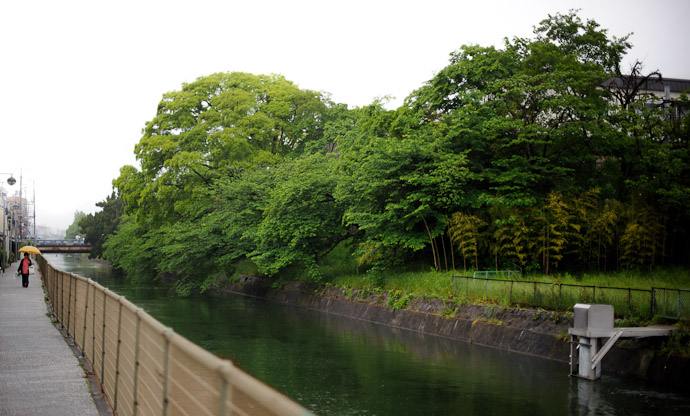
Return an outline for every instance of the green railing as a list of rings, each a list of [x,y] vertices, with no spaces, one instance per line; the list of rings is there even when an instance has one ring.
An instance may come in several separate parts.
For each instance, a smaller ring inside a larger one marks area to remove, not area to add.
[[[523,305],[558,310],[571,310],[576,303],[603,303],[613,305],[618,316],[649,318],[659,316],[675,319],[690,319],[690,289],[653,288],[649,290],[641,289],[540,282],[481,277],[453,276],[452,285],[455,294],[464,296],[470,299],[487,299],[501,303],[506,302],[510,305]]]

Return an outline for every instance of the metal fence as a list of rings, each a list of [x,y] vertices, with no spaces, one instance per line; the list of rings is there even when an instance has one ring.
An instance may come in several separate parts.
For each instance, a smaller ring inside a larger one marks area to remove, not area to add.
[[[571,310],[576,303],[603,303],[613,305],[617,315],[648,318],[659,316],[675,319],[690,319],[690,289],[653,288],[649,290],[629,288],[604,287],[530,281],[524,281],[479,277],[453,276],[452,285],[454,292],[459,295],[463,295],[470,299],[488,299],[499,302],[506,301],[510,304],[525,305],[560,310]]]
[[[91,365],[103,392],[108,399],[116,415],[308,415],[312,414],[285,396],[235,367],[230,361],[219,358],[176,333],[127,300],[89,279],[54,269],[42,256],[36,256],[41,276],[57,319],[73,339]]]
[[[515,278],[519,279],[521,276],[521,271],[505,270],[499,270],[495,271],[473,271],[473,278],[501,279],[506,279]]]

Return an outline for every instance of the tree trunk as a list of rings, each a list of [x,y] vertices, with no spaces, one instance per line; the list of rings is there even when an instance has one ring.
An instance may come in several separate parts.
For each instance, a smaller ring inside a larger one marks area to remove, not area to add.
[[[424,223],[428,236],[430,240],[432,250],[432,254],[434,261],[434,268],[437,272],[439,269],[439,265],[437,261],[437,257],[434,240],[432,237],[430,230],[426,221],[424,217],[422,215],[421,217]]]
[[[448,229],[447,233],[449,238],[450,250],[451,256],[452,270],[455,271],[454,251],[453,243],[451,238],[450,235],[450,229]]]
[[[442,235],[441,234],[440,239],[442,243],[443,254],[444,258],[445,269],[446,273],[448,270],[448,266],[447,255],[446,251],[445,242]]]

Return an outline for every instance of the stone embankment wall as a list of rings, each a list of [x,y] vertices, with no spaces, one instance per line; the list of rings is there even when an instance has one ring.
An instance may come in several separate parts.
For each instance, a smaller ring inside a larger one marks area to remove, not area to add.
[[[218,292],[239,294],[352,318],[494,348],[531,355],[568,363],[570,347],[567,332],[572,324],[572,313],[500,307],[491,305],[469,305],[435,299],[409,299],[402,308],[385,306],[393,304],[389,294],[314,285],[294,282],[273,288],[270,280],[247,275],[236,283],[227,286]],[[664,340],[660,338],[619,341],[603,360],[603,373],[637,377],[654,381],[690,387],[690,360],[660,353]],[[565,365],[564,376],[568,373]]]

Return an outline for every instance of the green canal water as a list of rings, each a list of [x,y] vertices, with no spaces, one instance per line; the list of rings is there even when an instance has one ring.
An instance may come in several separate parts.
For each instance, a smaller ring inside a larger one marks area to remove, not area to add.
[[[208,296],[180,298],[160,283],[133,284],[123,277],[112,274],[108,266],[80,258],[51,254],[45,258],[57,268],[90,278],[126,298],[175,331],[218,356],[232,360],[236,365],[320,415],[615,415],[690,415],[690,394],[639,381],[604,376],[601,380],[594,382],[568,377],[568,364],[486,348],[303,309],[285,306],[245,297],[216,298]]]

